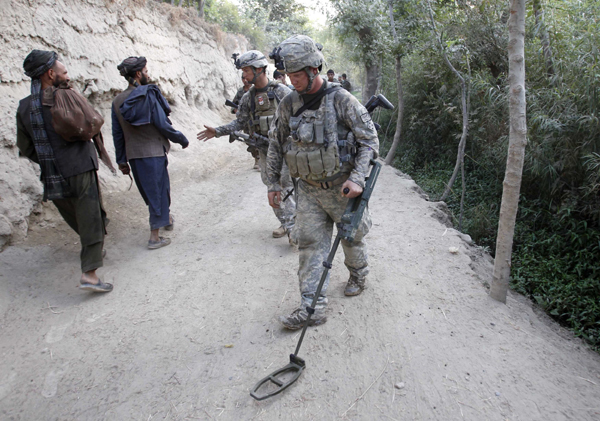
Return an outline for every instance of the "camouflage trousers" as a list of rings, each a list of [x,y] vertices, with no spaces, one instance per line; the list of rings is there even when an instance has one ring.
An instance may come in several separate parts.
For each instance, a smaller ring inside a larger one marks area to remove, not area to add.
[[[286,201],[282,203],[279,209],[272,208],[281,225],[289,231],[293,229],[295,222],[296,207],[295,194],[291,194]],[[284,161],[282,169],[280,181],[282,189],[281,196],[282,200],[294,186],[286,163]],[[266,170],[266,163],[267,159],[265,151],[259,149],[260,159],[259,164],[262,182],[268,187],[268,182]]]
[[[339,223],[347,205],[348,199],[341,196],[341,185],[329,189],[313,186],[301,180],[298,184],[298,197],[295,232],[298,239],[299,253],[299,268],[298,273],[302,308],[311,305],[323,272],[324,268],[322,263],[326,260],[331,247],[334,222]],[[353,242],[341,241],[345,257],[344,263],[352,275],[359,277],[366,277],[369,271],[367,246],[364,239],[372,224],[368,207],[364,213],[363,217]],[[317,308],[324,308],[327,304],[326,293],[329,281],[328,273],[317,303]]]

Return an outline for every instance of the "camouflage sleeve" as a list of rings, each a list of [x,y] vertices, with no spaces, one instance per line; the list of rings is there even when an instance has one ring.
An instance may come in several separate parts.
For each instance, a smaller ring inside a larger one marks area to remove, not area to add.
[[[242,131],[249,126],[248,125],[251,120],[250,107],[250,97],[248,93],[245,93],[241,98],[237,114],[236,115],[236,119],[230,123],[226,125],[220,126],[216,128],[216,133],[215,137],[219,137],[225,135],[231,134],[235,131]]]
[[[269,192],[282,190],[280,182],[280,177],[284,159],[283,146],[290,134],[289,123],[291,112],[292,101],[286,98],[279,105],[269,131],[269,146],[267,156],[267,175]]]
[[[278,83],[276,87],[273,89],[275,94],[277,98],[277,102],[280,103],[283,99],[283,98],[289,94],[292,90],[287,87],[287,86],[280,83]]]
[[[238,90],[232,101],[233,102],[236,104],[238,104],[245,93],[243,87],[239,89]]]
[[[370,160],[378,157],[379,147],[379,141],[375,127],[370,115],[363,105],[351,94],[346,91],[338,91],[335,97],[334,103],[338,117],[350,128],[354,135],[357,146],[357,153],[355,160],[354,168],[351,173],[349,179],[363,188],[365,184],[365,178],[368,174],[370,164]]]

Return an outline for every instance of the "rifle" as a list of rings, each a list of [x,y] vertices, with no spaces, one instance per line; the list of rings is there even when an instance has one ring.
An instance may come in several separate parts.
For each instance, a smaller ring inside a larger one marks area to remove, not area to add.
[[[312,315],[315,311],[316,305],[326,278],[330,269],[338,247],[341,240],[353,241],[381,169],[381,163],[371,160],[372,168],[370,174],[366,180],[364,189],[360,196],[349,200],[345,211],[337,228],[337,234],[326,261],[323,263],[324,269],[312,302],[310,307],[306,308],[308,316],[305,322],[297,345],[294,353],[290,355],[290,363],[282,368],[277,370],[261,380],[252,388],[250,395],[257,400],[263,400],[273,396],[283,391],[297,380],[306,366],[305,360],[297,356],[299,351]],[[273,383],[275,387],[265,388],[260,390],[263,385]]]
[[[382,93],[377,95],[373,95],[368,101],[364,106],[371,115],[374,109],[380,106],[385,109],[389,110],[394,109],[393,105]],[[374,123],[376,129],[378,132],[381,127],[378,123]]]
[[[268,137],[264,136],[254,133],[251,135],[238,131],[234,131],[231,135],[231,137],[234,137],[250,146],[253,146],[259,148],[267,146],[268,148],[269,141]]]
[[[230,107],[234,109],[238,109],[239,107],[239,105],[235,103],[230,100],[227,99],[225,102],[225,105]]]

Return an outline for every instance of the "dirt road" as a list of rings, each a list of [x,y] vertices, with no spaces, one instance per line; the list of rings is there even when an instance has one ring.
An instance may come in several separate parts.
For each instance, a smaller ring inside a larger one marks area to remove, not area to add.
[[[384,167],[371,206],[374,224],[368,238],[372,269],[366,292],[356,298],[342,296],[347,274],[339,252],[334,264],[329,291],[328,323],[309,330],[300,355],[308,361],[304,374],[289,390],[267,401],[255,402],[249,395],[249,388],[268,373],[285,364],[297,341],[297,332],[284,331],[276,319],[300,303],[296,274],[298,255],[284,239],[271,239],[271,231],[279,226],[266,201],[266,192],[243,147],[216,140],[211,150],[193,144],[189,151],[176,151],[171,165],[173,212],[177,219],[171,247],[147,251],[147,213],[137,191],[105,192],[105,202],[111,220],[106,245],[108,255],[100,276],[116,286],[112,294],[95,295],[78,291],[78,238],[48,205],[33,224],[27,240],[0,253],[0,419],[45,420],[337,420],[600,420],[600,357],[532,309],[528,302],[512,295],[505,306],[490,299],[482,282],[491,276],[491,263],[458,232],[440,223],[444,216],[437,204],[425,201],[413,182]]]

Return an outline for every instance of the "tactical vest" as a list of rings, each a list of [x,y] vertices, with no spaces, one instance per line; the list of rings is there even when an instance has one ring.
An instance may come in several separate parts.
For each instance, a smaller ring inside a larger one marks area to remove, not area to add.
[[[275,94],[274,89],[278,84],[278,82],[270,81],[268,85],[260,91],[253,86],[249,89],[250,101],[250,114],[251,118],[248,124],[248,129],[250,134],[257,133],[264,136],[268,136],[270,125],[273,119],[280,100]]]
[[[351,170],[357,150],[352,131],[344,124],[338,121],[334,104],[335,91],[328,93],[322,98],[320,106],[317,110],[305,110],[298,117],[293,116],[303,106],[298,93],[293,91],[292,115],[290,119],[290,135],[284,145],[285,158],[292,177],[321,182],[333,181]]]

